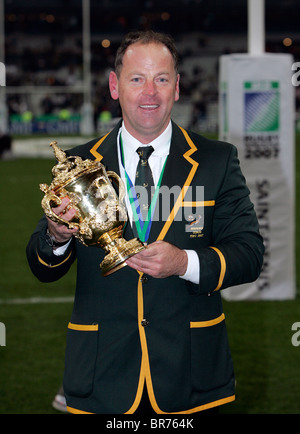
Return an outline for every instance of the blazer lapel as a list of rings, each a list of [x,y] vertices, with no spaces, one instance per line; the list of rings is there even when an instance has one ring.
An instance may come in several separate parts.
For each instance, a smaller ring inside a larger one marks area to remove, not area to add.
[[[97,160],[102,162],[107,170],[115,171],[119,176],[120,173],[118,161],[117,145],[117,141],[118,133],[122,123],[121,119],[113,130],[101,138],[96,142],[90,150],[90,152],[95,158]]]
[[[170,150],[162,181],[162,196],[166,193],[165,200],[160,199],[157,205],[156,214],[152,225],[149,239],[149,243],[158,240],[163,240],[168,232],[178,211],[182,205],[186,192],[192,181],[198,167],[198,163],[191,156],[197,149],[195,145],[185,130],[172,122],[172,138]]]

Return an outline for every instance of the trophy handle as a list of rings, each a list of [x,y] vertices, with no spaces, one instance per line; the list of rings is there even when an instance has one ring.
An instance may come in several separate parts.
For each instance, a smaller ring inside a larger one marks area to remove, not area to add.
[[[123,204],[125,196],[126,193],[124,184],[121,178],[115,172],[111,171],[106,171],[108,178],[114,178],[117,182],[119,186],[119,199]]]
[[[71,229],[78,227],[79,229],[79,225],[75,223],[67,221],[62,218],[58,215],[54,213],[51,207],[50,203],[52,202],[52,206],[54,205],[58,206],[62,203],[62,199],[54,193],[53,192],[49,192],[44,195],[44,196],[41,203],[43,209],[46,216],[50,218],[53,221],[64,225]]]

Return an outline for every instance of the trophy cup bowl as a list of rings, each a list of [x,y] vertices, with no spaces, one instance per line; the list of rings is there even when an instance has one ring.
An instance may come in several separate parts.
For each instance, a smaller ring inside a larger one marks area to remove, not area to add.
[[[142,242],[137,238],[127,241],[122,236],[124,226],[127,222],[127,212],[124,204],[125,188],[122,179],[113,171],[106,171],[105,167],[100,161],[84,159],[78,156],[69,156],[57,146],[57,141],[50,143],[58,162],[52,169],[53,178],[50,185],[40,183],[40,189],[45,193],[41,203],[46,216],[55,222],[65,225],[70,229],[78,228],[74,235],[83,245],[101,247],[106,254],[100,266],[103,275],[106,276],[125,266],[127,259],[145,248]],[[70,200],[67,209],[74,208],[77,212],[71,221],[64,220],[62,215],[56,215],[51,208],[61,205],[62,198],[67,196]],[[116,180],[119,190],[118,195],[111,181]]]

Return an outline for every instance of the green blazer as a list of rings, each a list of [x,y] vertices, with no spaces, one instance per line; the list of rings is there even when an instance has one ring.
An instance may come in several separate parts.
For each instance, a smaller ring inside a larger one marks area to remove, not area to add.
[[[45,241],[46,219],[41,219],[27,246],[28,261],[34,274],[43,282],[55,281],[65,274],[77,257],[77,281],[73,312],[68,327],[65,364],[64,385],[68,408],[72,412],[105,413],[134,413],[141,399],[143,388],[147,387],[150,402],[157,413],[192,413],[229,402],[235,399],[233,366],[228,343],[220,289],[256,280],[262,267],[264,248],[253,206],[249,199],[249,192],[239,166],[236,148],[231,144],[210,140],[185,130],[173,123],[171,147],[162,182],[162,186],[180,186],[183,193],[172,198],[168,219],[153,222],[149,242],[164,240],[184,249],[192,249],[197,252],[200,262],[200,284],[196,285],[177,276],[161,279],[151,278],[126,267],[106,277],[101,276],[99,265],[105,255],[101,248],[84,246],[74,239],[63,257],[56,257]],[[86,158],[101,160],[108,170],[112,170],[119,174],[117,147],[119,124],[108,135],[73,149],[68,153]],[[185,187],[204,186],[204,197],[201,202],[196,196],[184,197]],[[188,212],[182,212],[192,206],[195,214],[201,217],[196,230],[186,231],[190,219]],[[123,234],[126,239],[134,238],[131,227],[128,223]]]

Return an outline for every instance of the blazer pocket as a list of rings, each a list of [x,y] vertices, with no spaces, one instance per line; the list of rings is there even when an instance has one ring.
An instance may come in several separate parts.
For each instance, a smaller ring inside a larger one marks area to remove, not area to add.
[[[95,366],[98,350],[98,338],[99,328],[98,324],[87,325],[79,324],[69,323],[68,328],[67,335],[64,378],[63,385],[67,394],[74,396],[87,397],[92,393],[93,389]]]
[[[211,320],[203,321],[190,322],[191,344],[191,374],[193,387],[195,391],[200,392],[216,389],[227,383],[231,374],[231,367],[228,349],[227,335],[225,323],[225,316],[223,312],[221,315]]]
[[[193,328],[200,328],[209,327],[220,323],[221,322],[225,319],[225,315],[223,312],[220,316],[214,319],[206,321],[190,322],[190,327]]]

